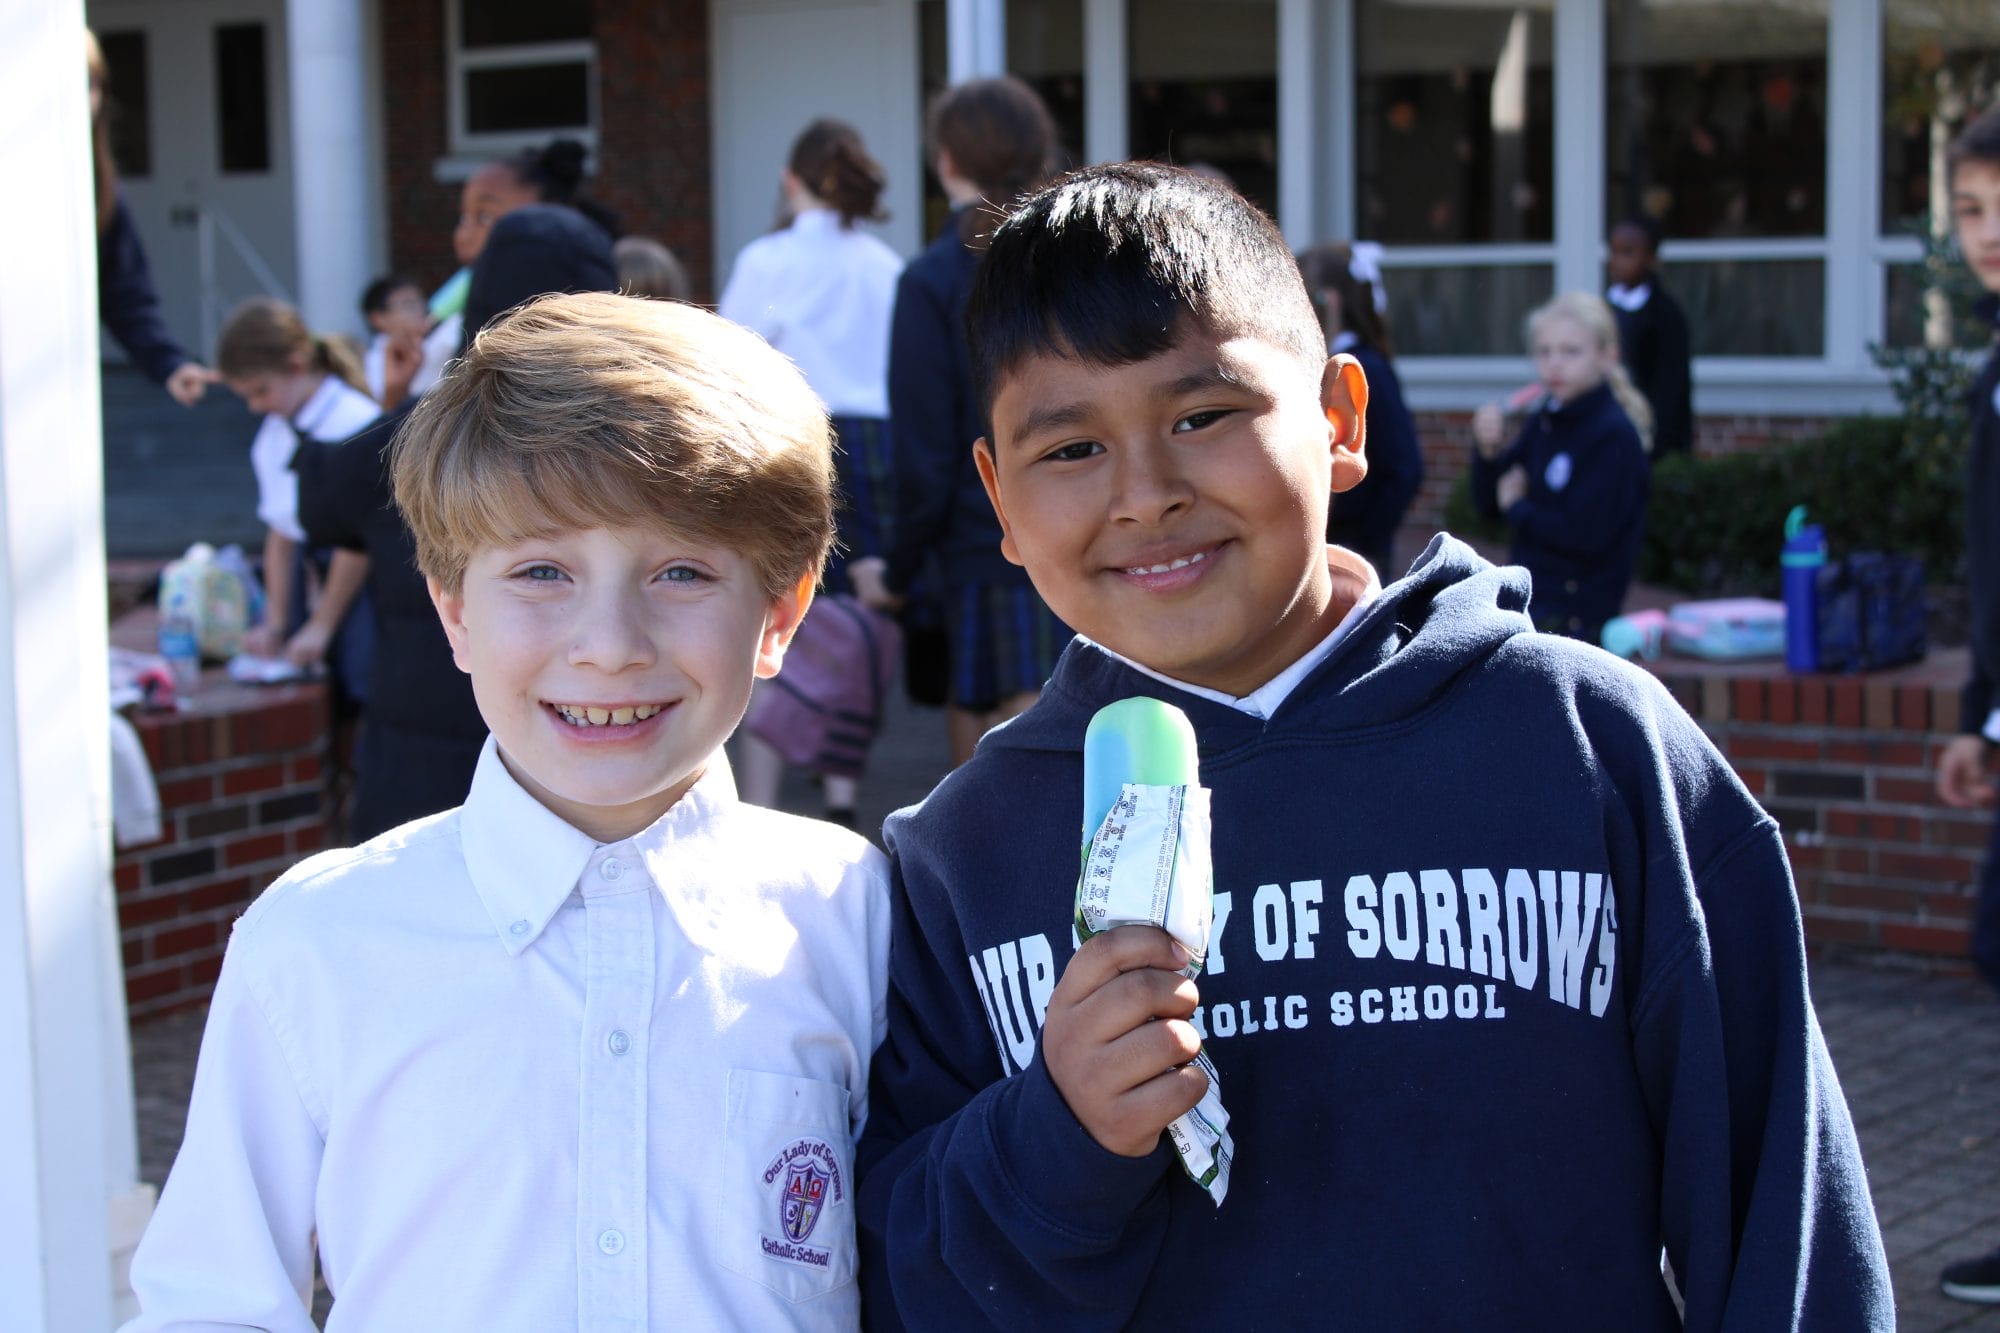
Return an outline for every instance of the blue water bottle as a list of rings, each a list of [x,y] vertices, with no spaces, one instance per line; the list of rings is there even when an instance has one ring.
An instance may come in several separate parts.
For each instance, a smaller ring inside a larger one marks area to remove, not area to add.
[[[1797,673],[1813,672],[1819,669],[1817,588],[1819,572],[1827,557],[1824,527],[1806,524],[1807,510],[1803,504],[1791,509],[1785,524],[1785,541],[1781,554],[1783,599],[1785,606],[1785,655],[1787,670]]]

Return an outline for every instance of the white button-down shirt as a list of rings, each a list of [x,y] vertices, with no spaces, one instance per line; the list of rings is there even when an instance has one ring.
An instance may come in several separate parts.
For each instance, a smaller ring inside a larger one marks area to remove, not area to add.
[[[757,332],[797,365],[832,416],[887,418],[887,381],[890,323],[902,261],[883,241],[859,227],[842,227],[837,212],[813,208],[799,214],[787,229],[752,241],[739,254],[718,306],[718,313]]]
[[[465,807],[299,865],[258,899],[235,928],[204,1035],[185,1140],[131,1272],[144,1312],[127,1330],[241,1327],[307,1331],[314,1234],[334,1303],[329,1330],[639,1330],[651,1328],[854,1328],[858,1320],[851,1143],[863,1120],[869,1059],[883,1028],[888,925],[886,860],[849,831],[739,803],[721,755],[691,792],[641,835],[602,847],[540,805],[508,775],[489,739]]]
[[[341,442],[373,422],[382,410],[377,402],[337,376],[329,373],[292,419],[267,413],[251,443],[251,460],[258,487],[257,517],[267,526],[296,542],[305,540],[298,516],[297,474],[291,464],[303,440],[328,445]]]

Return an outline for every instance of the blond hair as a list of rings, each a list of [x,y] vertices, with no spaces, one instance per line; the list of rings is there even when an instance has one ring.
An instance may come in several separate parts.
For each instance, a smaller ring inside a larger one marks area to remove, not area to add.
[[[306,369],[336,376],[364,394],[369,392],[361,361],[350,341],[338,336],[314,334],[294,308],[274,298],[260,296],[247,299],[232,311],[219,334],[216,352],[216,368],[225,379],[239,379],[262,374],[285,374],[303,365]]]
[[[421,572],[451,592],[461,589],[467,563],[477,551],[547,533],[606,527],[646,527],[734,550],[750,559],[764,591],[775,599],[821,569],[833,539],[834,497],[831,432],[823,407],[792,363],[754,334],[697,307],[604,293],[542,296],[485,327],[450,373],[424,396],[393,441],[394,494],[416,541]]]
[[[1637,431],[1644,451],[1650,454],[1653,444],[1654,417],[1650,405],[1631,379],[1620,357],[1620,341],[1615,317],[1608,303],[1594,293],[1583,291],[1561,293],[1530,313],[1526,322],[1526,338],[1531,347],[1538,332],[1548,323],[1557,319],[1573,322],[1595,340],[1600,350],[1609,352],[1613,359],[1606,371],[1606,378],[1614,397]]]

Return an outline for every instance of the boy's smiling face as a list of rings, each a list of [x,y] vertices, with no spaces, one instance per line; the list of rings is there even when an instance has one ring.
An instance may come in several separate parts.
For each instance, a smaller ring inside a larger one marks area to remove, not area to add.
[[[459,667],[470,675],[478,705],[513,776],[544,805],[600,842],[615,842],[645,829],[685,793],[746,710],[753,678],[773,676],[812,592],[810,577],[775,602],[761,587],[750,558],[728,548],[686,541],[650,528],[620,527],[563,532],[478,551],[468,563],[459,592],[449,592],[433,581],[430,589]]]
[[[1347,607],[1335,605],[1324,545],[1329,494],[1353,486],[1365,474],[1360,426],[1368,395],[1364,375],[1351,357],[1335,357],[1317,377],[1293,352],[1246,331],[1209,331],[1191,316],[1174,347],[1139,362],[1117,366],[1032,354],[1001,377],[992,407],[993,437],[976,445],[977,465],[1003,529],[1002,553],[1025,568],[1042,597],[1067,624],[1096,642],[1172,678],[1241,697],[1261,686],[1329,634]]]

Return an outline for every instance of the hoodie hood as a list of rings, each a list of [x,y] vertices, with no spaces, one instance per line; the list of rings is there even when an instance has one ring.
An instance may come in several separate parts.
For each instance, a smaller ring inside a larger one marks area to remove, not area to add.
[[[1439,533],[1404,577],[1386,587],[1331,653],[1266,721],[1173,687],[1133,670],[1093,645],[1072,640],[1035,707],[985,736],[980,748],[1080,752],[1089,718],[1105,699],[1141,695],[1173,703],[1189,715],[1206,750],[1256,738],[1272,725],[1296,726],[1295,708],[1315,708],[1314,731],[1364,731],[1400,727],[1444,698],[1465,677],[1514,636],[1534,632],[1527,610],[1531,583],[1524,569],[1492,565],[1455,537]]]

